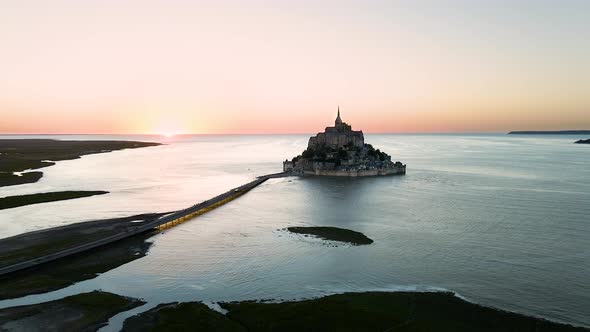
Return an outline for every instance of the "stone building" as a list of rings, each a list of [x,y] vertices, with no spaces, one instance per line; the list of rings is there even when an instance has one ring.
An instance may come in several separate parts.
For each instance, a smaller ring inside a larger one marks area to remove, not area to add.
[[[336,149],[350,145],[361,149],[364,145],[364,136],[362,131],[356,131],[352,130],[351,126],[341,120],[340,112],[338,106],[338,112],[334,127],[326,127],[324,133],[318,133],[316,136],[310,137],[308,144],[308,148],[314,149],[320,145],[326,145],[332,148]]]

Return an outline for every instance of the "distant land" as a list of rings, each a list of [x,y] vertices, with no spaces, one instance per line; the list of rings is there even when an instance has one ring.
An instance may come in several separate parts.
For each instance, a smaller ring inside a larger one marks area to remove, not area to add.
[[[561,130],[557,131],[512,131],[507,134],[526,134],[547,135],[590,135],[590,130]]]
[[[0,139],[0,187],[5,186],[9,186],[36,182],[42,177],[43,173],[39,171],[29,171],[55,165],[56,161],[77,159],[85,155],[111,152],[117,150],[147,147],[161,145],[160,143],[150,142],[126,141],[90,141],[39,139]]]
[[[18,207],[27,205],[51,202],[92,196],[107,194],[109,191],[62,191],[58,192],[51,192],[14,196],[0,197],[0,210]]]

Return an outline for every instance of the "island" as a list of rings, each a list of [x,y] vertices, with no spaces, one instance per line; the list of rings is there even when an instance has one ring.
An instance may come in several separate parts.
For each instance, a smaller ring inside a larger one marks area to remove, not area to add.
[[[373,240],[369,238],[362,233],[346,229],[334,227],[287,227],[286,230],[293,233],[306,235],[310,235],[326,240],[344,242],[354,245],[365,245],[373,243]]]
[[[326,127],[325,131],[310,138],[306,149],[302,154],[283,162],[283,171],[296,175],[341,176],[355,177],[360,176],[370,176],[400,174],[406,174],[406,165],[398,161],[394,163],[389,155],[364,142],[364,136],[362,131],[352,130],[351,126],[342,121],[339,108],[334,127]]]
[[[587,140],[579,140],[574,143],[578,144],[590,144],[590,139],[585,139]]]
[[[512,131],[507,134],[510,134],[534,135],[590,135],[590,130],[558,130],[556,131]]]

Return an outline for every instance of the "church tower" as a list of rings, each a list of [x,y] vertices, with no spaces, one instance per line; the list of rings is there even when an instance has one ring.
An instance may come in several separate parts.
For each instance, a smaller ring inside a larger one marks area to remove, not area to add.
[[[336,128],[337,127],[339,127],[337,126],[342,124],[342,121],[340,115],[339,107],[338,105],[338,110],[337,117],[335,121]]]

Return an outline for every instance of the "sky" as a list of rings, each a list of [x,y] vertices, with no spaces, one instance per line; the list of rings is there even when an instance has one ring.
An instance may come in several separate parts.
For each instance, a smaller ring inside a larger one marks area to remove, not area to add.
[[[190,134],[315,133],[332,124],[339,104],[344,121],[368,133],[488,132],[528,130],[590,129],[590,1],[582,0],[464,0],[413,0],[409,1],[337,0],[235,0],[136,0],[0,0],[0,133],[73,134]]]

